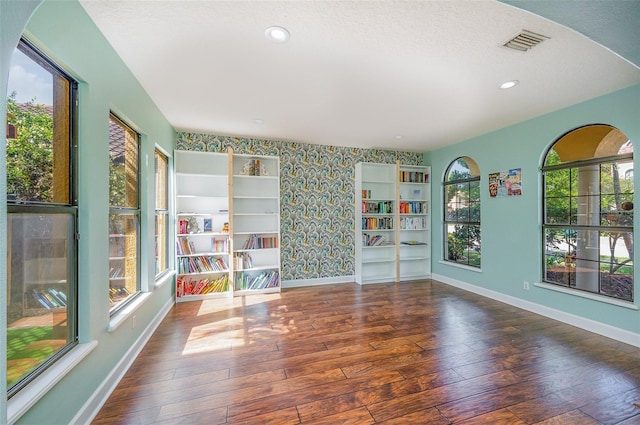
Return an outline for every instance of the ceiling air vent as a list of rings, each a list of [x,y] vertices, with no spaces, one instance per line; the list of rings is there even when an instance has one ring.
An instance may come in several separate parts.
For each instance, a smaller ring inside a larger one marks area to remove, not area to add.
[[[522,30],[520,33],[505,43],[504,46],[513,49],[520,51],[526,52],[533,47],[539,44],[543,41],[550,38],[546,36],[539,34],[526,30]]]

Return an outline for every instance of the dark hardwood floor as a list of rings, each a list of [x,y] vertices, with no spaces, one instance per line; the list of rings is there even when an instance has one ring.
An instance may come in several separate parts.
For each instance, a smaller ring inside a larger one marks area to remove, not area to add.
[[[409,283],[366,285],[348,284],[289,289],[277,294],[177,304],[169,313],[95,419],[94,424],[387,424],[580,424],[640,424],[640,349],[531,313],[429,280]]]

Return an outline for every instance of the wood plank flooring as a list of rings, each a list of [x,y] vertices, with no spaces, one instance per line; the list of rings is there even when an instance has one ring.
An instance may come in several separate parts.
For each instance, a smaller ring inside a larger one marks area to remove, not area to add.
[[[346,284],[291,289],[275,294],[177,304],[169,313],[92,423],[97,424],[343,424],[464,424],[543,424],[547,425],[640,424],[640,349],[431,280],[406,283],[366,285]]]

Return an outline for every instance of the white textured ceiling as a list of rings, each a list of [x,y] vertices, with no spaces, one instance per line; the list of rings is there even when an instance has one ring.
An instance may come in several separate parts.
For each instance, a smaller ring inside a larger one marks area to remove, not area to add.
[[[82,5],[169,121],[178,130],[356,147],[426,151],[450,144],[635,84],[640,82],[640,68],[575,31],[518,8],[494,0],[452,1],[155,1],[80,0]],[[524,29],[551,37],[526,53],[510,50],[501,45]],[[277,24],[288,28],[292,36],[286,44],[273,44],[264,37],[265,28]],[[510,90],[498,90],[499,83],[516,78],[521,84]]]

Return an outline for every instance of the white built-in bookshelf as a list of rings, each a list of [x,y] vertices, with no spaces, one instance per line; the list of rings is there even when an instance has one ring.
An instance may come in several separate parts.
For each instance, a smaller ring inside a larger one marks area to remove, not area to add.
[[[429,167],[394,164],[361,163],[356,163],[355,190],[355,212],[356,218],[355,241],[355,278],[357,283],[361,284],[385,282],[394,282],[426,278],[430,278],[430,198]]]
[[[229,225],[229,155],[225,153],[213,153],[176,150],[174,155],[176,187],[176,301],[183,301],[232,295],[231,284]]]
[[[398,243],[398,280],[402,281],[429,278],[431,274],[431,249],[430,244],[431,240],[430,223],[430,167],[420,166],[398,165],[398,205],[399,222],[397,238]]]
[[[238,295],[259,292],[279,292],[281,287],[280,252],[280,197],[279,158],[275,156],[263,156],[234,154],[232,160],[232,197],[231,208],[233,244],[233,271],[234,293]]]
[[[280,253],[279,158],[272,156],[236,155],[231,149],[226,153],[216,153],[175,150],[176,203],[176,298],[178,302],[216,297],[280,291]]]

